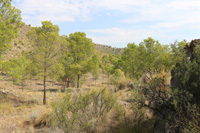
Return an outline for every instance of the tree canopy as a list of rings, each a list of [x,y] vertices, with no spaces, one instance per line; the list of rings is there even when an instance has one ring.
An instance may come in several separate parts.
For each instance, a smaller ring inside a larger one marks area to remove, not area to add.
[[[162,45],[157,41],[151,38],[147,38],[149,39],[146,39],[138,45],[137,45],[133,43],[129,43],[122,54],[122,58],[121,56],[122,62],[122,68],[130,77],[134,77],[138,78],[142,76],[143,74],[147,73],[152,74],[162,70],[170,67],[171,65],[170,66],[171,60],[170,62],[171,54],[169,47],[166,45]]]
[[[10,43],[15,36],[16,38],[21,22],[21,12],[20,10],[16,8],[11,5],[12,0],[1,0],[0,3],[0,54],[4,53],[5,51],[11,47]]]
[[[86,37],[86,34],[82,32],[76,32],[74,33],[69,35],[69,38],[66,39],[70,42],[69,43],[67,54],[67,58],[65,59],[70,59],[70,65],[68,71],[73,71],[74,74],[77,75],[77,86],[79,89],[80,83],[79,85],[80,75],[81,75],[86,73],[91,70],[92,65],[91,60],[92,55],[94,54],[94,50],[95,46],[92,42],[92,40]]]

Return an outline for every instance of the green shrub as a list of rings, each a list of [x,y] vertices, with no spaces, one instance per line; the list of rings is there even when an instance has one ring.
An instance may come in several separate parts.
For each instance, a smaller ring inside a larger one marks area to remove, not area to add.
[[[23,44],[23,41],[21,40],[18,41],[20,42],[18,43]]]
[[[126,78],[124,74],[120,69],[116,69],[113,74],[111,78],[110,79],[111,83],[112,83],[120,90],[124,89],[127,85],[128,84],[128,80]]]
[[[116,102],[116,97],[114,93],[104,88],[105,89],[95,90],[91,90],[90,92],[86,93],[75,94],[67,93],[65,97],[62,101],[53,103],[52,107],[53,105],[54,112],[51,117],[51,124],[52,128],[59,128],[66,132],[80,132],[87,131],[87,132],[91,131],[95,131],[96,125],[99,119],[108,113],[114,106]]]

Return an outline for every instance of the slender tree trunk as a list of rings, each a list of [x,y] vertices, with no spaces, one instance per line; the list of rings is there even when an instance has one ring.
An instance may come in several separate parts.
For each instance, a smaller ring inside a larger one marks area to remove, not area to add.
[[[43,103],[45,106],[46,102],[46,67],[44,70],[44,92]]]
[[[23,81],[24,83],[23,79],[21,83],[22,91],[24,90]]]
[[[32,81],[31,83],[32,79],[30,76],[29,83],[29,88],[33,87],[32,86]]]
[[[66,87],[66,83],[67,79],[65,77],[63,81],[64,87],[65,89]]]
[[[64,78],[62,83],[63,85],[63,89],[65,93],[66,87],[66,78]]]
[[[68,78],[66,82],[67,82],[67,88],[69,88],[70,83],[70,79]]]
[[[78,89],[80,86],[80,81],[79,83],[80,79],[80,75],[78,73],[78,77],[77,86]]]

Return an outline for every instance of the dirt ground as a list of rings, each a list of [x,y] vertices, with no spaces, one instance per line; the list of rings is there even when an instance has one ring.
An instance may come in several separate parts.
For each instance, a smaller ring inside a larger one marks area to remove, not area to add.
[[[66,94],[60,91],[63,87],[63,84],[58,82],[54,82],[53,80],[48,80],[47,82],[47,105],[43,105],[42,103],[43,99],[43,85],[42,81],[35,79],[30,80],[26,81],[23,91],[21,86],[13,84],[6,75],[2,75],[4,76],[1,76],[0,85],[0,133],[10,133],[17,132],[15,133],[21,132],[19,133],[28,132],[40,132],[40,130],[33,127],[34,123],[34,121],[40,117],[42,113],[51,111],[51,102],[62,98],[62,97]],[[102,88],[113,88],[113,86],[109,84],[108,79],[106,75],[102,74],[95,80],[91,74],[89,74],[81,77],[83,82],[82,85],[80,89],[85,90],[83,89]],[[52,92],[48,91],[49,90],[55,90]],[[70,88],[73,89],[77,89],[75,88]]]

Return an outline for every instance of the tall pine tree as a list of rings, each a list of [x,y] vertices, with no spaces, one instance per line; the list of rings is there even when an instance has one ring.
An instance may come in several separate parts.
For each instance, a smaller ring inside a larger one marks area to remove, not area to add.
[[[77,75],[77,88],[81,87],[80,86],[80,76],[83,74],[88,73],[86,72],[91,71],[92,67],[91,58],[94,53],[94,51],[95,45],[93,44],[91,39],[87,38],[85,33],[81,32],[75,32],[74,34],[70,34],[68,39],[69,41],[68,53],[67,57],[69,60],[69,58],[71,59],[71,63],[69,68],[68,71],[73,71],[74,74]]]
[[[43,104],[46,104],[46,81],[48,77],[53,77],[58,76],[63,73],[63,68],[61,63],[60,62],[61,58],[62,60],[62,53],[61,51],[62,47],[66,42],[66,40],[59,36],[59,28],[57,25],[53,25],[50,21],[43,21],[41,27],[37,27],[30,31],[28,35],[30,39],[34,40],[33,41],[32,46],[32,59],[35,72],[38,76],[43,77],[44,87],[44,91]]]

